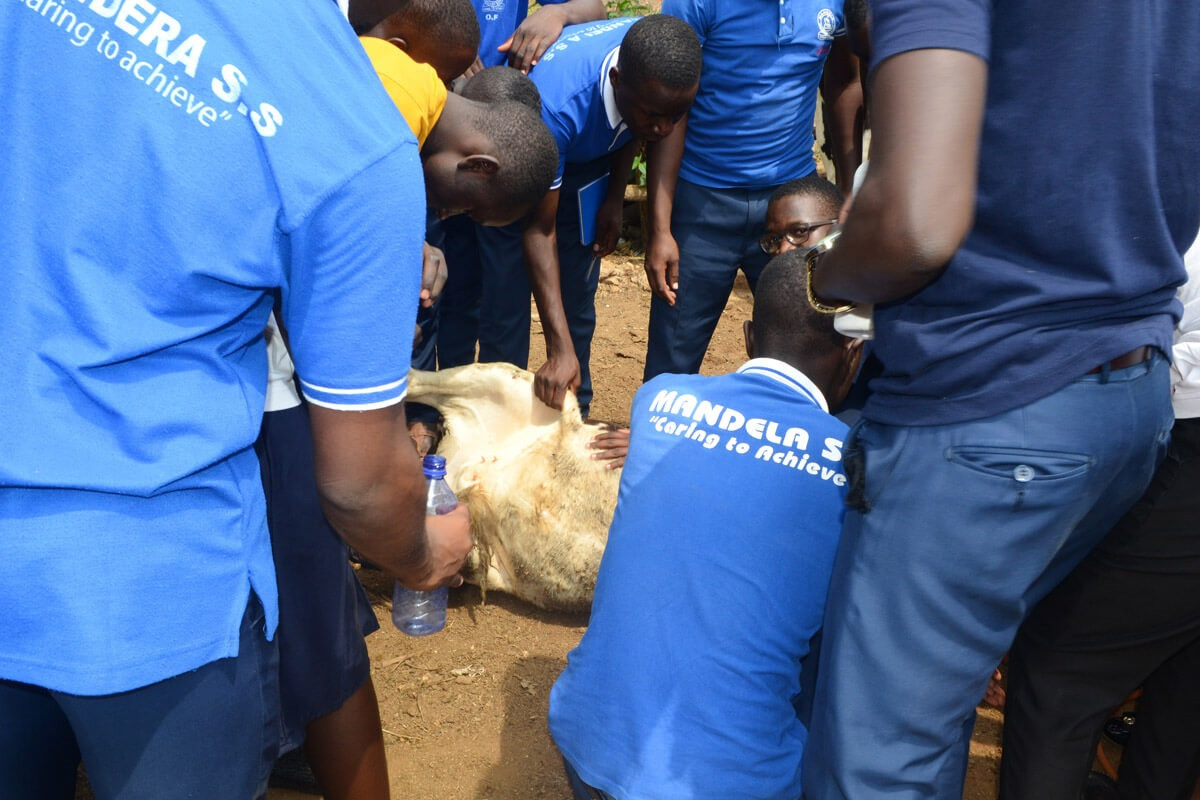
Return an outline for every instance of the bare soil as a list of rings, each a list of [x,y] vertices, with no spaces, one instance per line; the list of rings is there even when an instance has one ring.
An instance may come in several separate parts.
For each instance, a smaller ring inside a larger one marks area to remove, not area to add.
[[[481,800],[567,800],[570,796],[559,757],[546,728],[548,691],[586,628],[586,615],[550,613],[493,591],[482,604],[477,587],[452,590],[447,627],[442,633],[422,639],[408,638],[390,626],[390,580],[375,571],[360,572],[383,628],[368,640],[385,733],[393,797],[399,800],[436,800],[447,797]],[[639,256],[615,255],[604,260],[596,302],[598,323],[591,362],[596,394],[592,409],[594,419],[627,423],[631,397],[641,383],[650,297]],[[971,751],[965,800],[994,800],[996,793],[1001,715],[993,709],[981,708]],[[709,375],[733,370],[745,359],[740,323],[750,316],[751,296],[740,276],[701,371]],[[534,318],[532,369],[544,359],[540,324]],[[300,796],[272,791],[271,800],[292,800]]]

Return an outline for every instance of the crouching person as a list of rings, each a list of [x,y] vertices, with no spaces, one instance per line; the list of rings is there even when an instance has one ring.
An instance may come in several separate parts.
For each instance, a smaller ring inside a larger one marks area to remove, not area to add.
[[[644,385],[633,401],[630,445],[607,547],[600,567],[589,628],[550,693],[550,731],[563,754],[576,798],[799,798],[801,790],[801,765],[807,733],[805,715],[813,665],[812,643],[820,627],[842,519],[846,481],[841,462],[846,426],[830,415],[828,406],[840,402],[855,371],[859,347],[833,330],[832,317],[817,313],[808,305],[802,254],[792,251],[774,259],[761,275],[752,322],[745,326],[749,361],[734,373],[715,377],[663,374]]]

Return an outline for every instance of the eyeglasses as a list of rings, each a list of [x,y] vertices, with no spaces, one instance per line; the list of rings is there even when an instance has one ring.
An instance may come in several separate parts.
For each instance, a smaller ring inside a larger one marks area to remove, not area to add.
[[[792,225],[784,233],[767,233],[761,236],[759,242],[761,249],[768,254],[775,255],[779,253],[784,239],[794,246],[800,246],[804,244],[813,230],[837,223],[837,218],[826,221],[799,223]]]

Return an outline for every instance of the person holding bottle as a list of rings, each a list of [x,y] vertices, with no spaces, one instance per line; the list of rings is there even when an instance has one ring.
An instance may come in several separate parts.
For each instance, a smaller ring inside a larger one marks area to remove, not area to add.
[[[410,636],[423,636],[439,632],[445,627],[448,596],[448,588],[443,586],[427,591],[411,589],[398,580],[394,583],[392,618],[394,626]],[[424,455],[422,467],[428,485],[426,507],[426,517],[438,517],[455,511],[459,504],[457,498],[445,480],[446,464],[445,458],[435,455]]]

